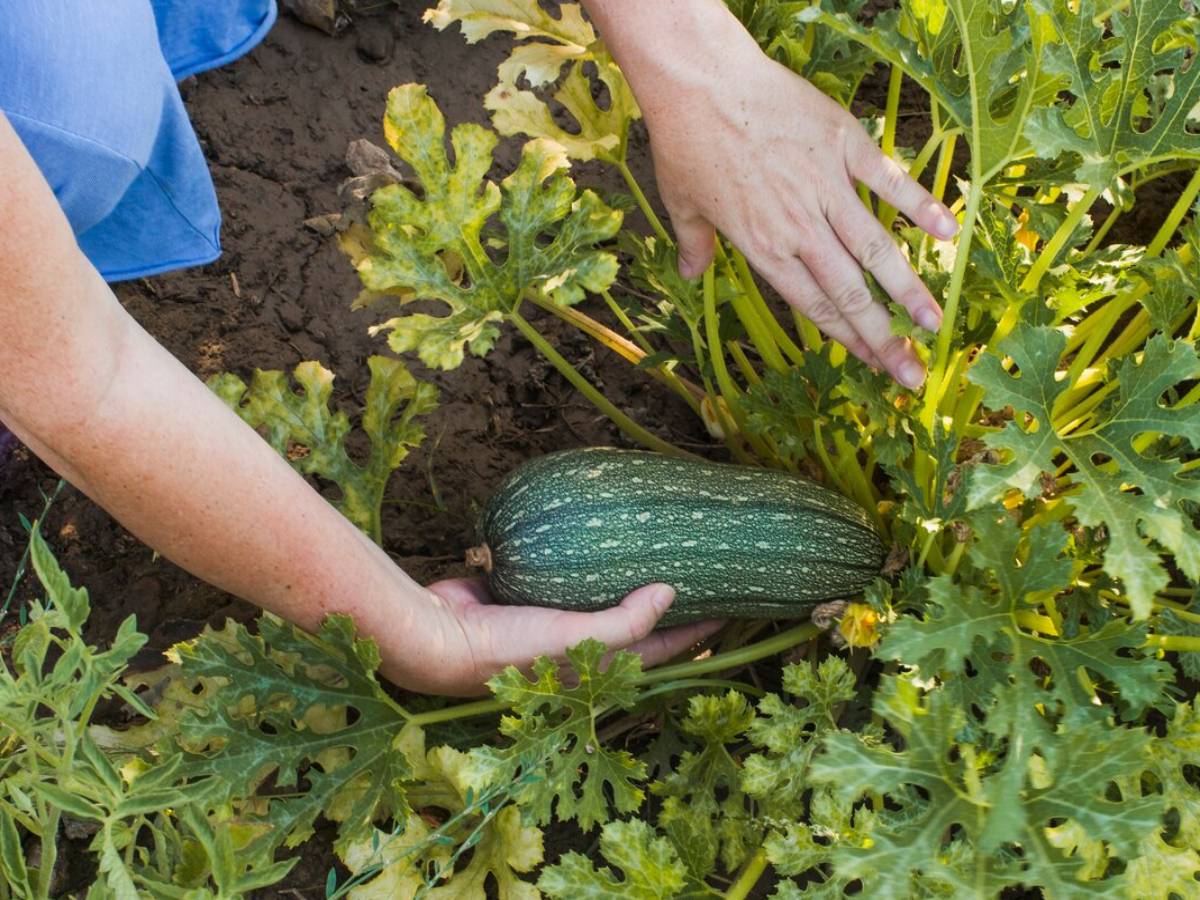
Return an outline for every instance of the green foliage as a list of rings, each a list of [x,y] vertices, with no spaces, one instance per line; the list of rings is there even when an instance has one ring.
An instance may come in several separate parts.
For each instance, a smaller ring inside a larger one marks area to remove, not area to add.
[[[613,821],[604,826],[600,840],[600,851],[604,858],[621,870],[623,878],[607,868],[598,871],[588,858],[574,852],[567,853],[558,864],[545,870],[538,882],[539,887],[551,900],[574,900],[580,898],[628,897],[632,900],[664,900],[680,895],[686,883],[686,871],[669,841],[655,836],[653,831],[644,821]]]
[[[415,379],[401,361],[375,355],[367,360],[371,377],[360,425],[370,441],[370,452],[363,466],[353,460],[345,447],[352,428],[349,417],[342,411],[331,412],[329,406],[335,376],[316,362],[303,362],[292,373],[304,393],[293,392],[283,371],[257,371],[249,387],[236,376],[225,372],[208,380],[209,387],[254,428],[263,429],[268,442],[300,472],[335,482],[342,494],[334,504],[353,523],[381,543],[381,509],[391,475],[403,462],[411,449],[423,442],[426,433],[416,418],[436,409],[438,392],[434,386]]]
[[[1032,8],[1046,18],[1045,70],[1058,77],[1069,93],[1061,102],[1035,110],[1028,132],[1040,155],[1050,157],[1067,152],[1079,160],[1075,177],[1089,184],[1106,185],[1120,175],[1164,159],[1200,158],[1200,68],[1187,64],[1200,46],[1200,20],[1187,5],[1153,0],[1134,0],[1112,9],[1093,1],[1032,0]]]
[[[186,750],[183,768],[187,775],[216,777],[219,800],[229,803],[254,796],[265,783],[288,791],[266,802],[262,814],[246,812],[246,820],[263,824],[262,842],[293,847],[311,835],[314,821],[321,814],[338,823],[339,845],[360,839],[377,819],[404,815],[408,809],[403,784],[410,776],[410,763],[395,738],[407,716],[384,692],[374,676],[380,659],[374,643],[356,637],[349,618],[331,615],[314,636],[270,617],[259,619],[257,635],[230,621],[222,632],[210,631],[171,650],[185,682],[207,685],[206,706],[180,713],[177,738]],[[300,773],[304,772],[308,789],[298,792]]]
[[[1058,399],[1069,386],[1056,378],[1066,340],[1058,330],[1022,326],[996,348],[998,353],[1011,358],[1019,377],[1006,372],[998,355],[987,355],[972,370],[970,380],[984,388],[995,409],[1008,405],[1037,425],[1023,429],[1015,420],[987,442],[1008,456],[1006,464],[976,469],[970,492],[975,506],[989,502],[1005,487],[1031,494],[1043,473],[1052,474],[1058,470],[1057,453],[1064,453],[1073,466],[1069,502],[1081,525],[1108,530],[1109,544],[1104,556],[1106,570],[1121,579],[1139,617],[1149,615],[1154,592],[1165,586],[1168,578],[1151,541],[1174,554],[1175,563],[1192,579],[1200,578],[1200,538],[1182,510],[1181,502],[1200,500],[1200,482],[1180,476],[1178,454],[1189,446],[1157,448],[1153,457],[1140,449],[1137,440],[1145,434],[1184,438],[1191,446],[1200,445],[1200,408],[1173,409],[1160,398],[1200,375],[1200,359],[1194,346],[1157,335],[1147,341],[1141,359],[1125,358],[1113,364],[1109,375],[1117,396],[1097,410],[1088,427],[1062,436],[1055,427],[1054,414]]]
[[[745,645],[750,627],[730,629],[705,657],[643,674],[639,658],[587,640],[566,654],[494,676],[492,704],[402,706],[376,682],[377,650],[337,616],[311,636],[266,616],[254,631],[232,624],[177,647],[168,670],[118,680],[142,639],[129,621],[104,652],[83,642],[88,594],[72,587],[36,535],[32,560],[51,603],[35,605],[0,679],[0,896],[47,896],[62,816],[87,823],[102,896],[234,897],[284,877],[290,849],[328,820],[350,878],[331,873],[329,897],[745,897],[768,865],[779,897],[1192,897],[1200,890],[1200,719],[1194,687],[1200,648],[1193,598],[1200,568],[1198,488],[1200,231],[1193,220],[1197,175],[1144,246],[1104,245],[1114,221],[1147,205],[1135,195],[1149,181],[1197,166],[1200,22],[1193,3],[913,0],[870,14],[859,1],[729,0],[763,49],[848,106],[866,73],[882,64],[928,95],[928,144],[894,151],[961,211],[958,241],[936,244],[880,207],[877,213],[947,312],[937,337],[897,322],[930,367],[930,384],[915,394],[853,360],[802,317],[781,321],[730,246],[705,279],[681,279],[669,236],[620,235],[621,215],[567,177],[571,159],[614,165],[652,225],[658,222],[624,163],[630,125],[638,112],[621,74],[576,5],[519,0],[443,0],[426,18],[440,29],[458,22],[469,42],[502,32],[520,40],[486,101],[498,132],[531,136],[512,174],[489,181],[497,135],[476,125],[447,126],[422,86],[404,85],[390,94],[384,133],[415,179],[377,191],[366,224],[342,235],[372,300],[434,301],[382,324],[393,348],[446,370],[491,349],[505,320],[541,341],[520,310],[530,300],[652,370],[699,411],[728,410],[719,430],[731,458],[814,474],[869,508],[894,554],[847,621],[881,640],[844,656],[807,641],[817,628],[803,625]],[[375,360],[362,425],[372,448],[364,465],[346,454],[350,418],[329,408],[331,376],[313,363],[296,370],[297,395],[281,373],[259,373],[250,387],[226,375],[213,387],[300,469],[338,484],[342,511],[375,535],[386,479],[423,435],[415,421],[435,399],[396,361]],[[614,327],[568,308],[615,283],[619,259],[627,263]],[[124,732],[88,726],[100,700],[118,698],[150,719]],[[446,723],[478,716],[477,739],[429,747]],[[536,346],[599,406],[589,384],[544,342]],[[545,827],[579,838],[561,855],[543,848]]]
[[[646,767],[627,752],[603,747],[596,734],[597,719],[614,708],[630,707],[636,696],[635,684],[642,671],[640,657],[619,651],[604,666],[605,645],[590,639],[566,652],[576,686],[565,685],[556,662],[544,657],[535,662],[530,679],[511,666],[489,682],[495,697],[516,714],[501,717],[500,732],[512,742],[502,748],[482,747],[471,752],[472,784],[481,788],[514,779],[517,773],[538,776],[534,781],[528,778],[516,797],[535,822],[547,824],[555,817],[563,821],[576,820],[585,831],[611,818],[610,809],[626,814],[639,808],[645,792],[635,784],[646,776]]]
[[[436,300],[448,307],[448,314],[406,313],[377,327],[390,332],[389,344],[396,352],[415,351],[426,365],[449,370],[461,365],[466,349],[477,356],[488,353],[499,334],[499,325],[528,295],[566,306],[580,302],[586,292],[608,288],[618,271],[615,256],[594,246],[616,235],[623,218],[590,191],[578,192],[563,171],[570,166],[563,147],[546,138],[526,143],[518,168],[498,185],[486,179],[497,137],[480,125],[460,124],[452,130],[453,163],[445,151],[445,119],[422,85],[405,85],[390,92],[384,127],[389,145],[413,170],[421,187],[419,195],[402,183],[379,189],[371,196],[370,231],[359,243],[347,243],[364,284],[373,292],[399,295],[403,301]],[[493,218],[499,226],[493,235],[484,232]]]

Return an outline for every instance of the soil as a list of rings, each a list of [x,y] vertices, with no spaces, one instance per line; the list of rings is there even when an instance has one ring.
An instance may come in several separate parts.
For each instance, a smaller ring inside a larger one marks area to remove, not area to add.
[[[304,225],[306,220],[343,209],[336,187],[351,174],[343,161],[349,142],[364,137],[382,144],[380,121],[388,89],[403,82],[425,82],[450,122],[488,122],[481,102],[508,44],[503,38],[469,47],[457,30],[439,33],[419,20],[426,3],[407,2],[358,20],[334,38],[284,16],[259,48],[230,66],[189,79],[182,87],[224,210],[223,258],[209,266],[118,285],[117,294],[132,316],[201,378],[226,370],[248,378],[255,368],[289,370],[303,360],[317,359],[336,374],[336,400],[352,413],[361,403],[367,382],[366,357],[386,350],[383,339],[367,336],[378,314],[348,309],[359,289],[357,277],[331,237]],[[412,576],[425,581],[465,573],[461,555],[472,543],[475,512],[497,482],[518,462],[569,445],[624,444],[623,438],[518,336],[508,333],[486,359],[471,358],[450,374],[413,368],[441,389],[441,406],[426,423],[430,437],[392,481],[385,527],[385,547]],[[44,531],[72,579],[89,590],[94,605],[87,635],[102,646],[131,613],[150,640],[135,663],[157,667],[166,648],[230,617],[248,622],[256,609],[193,578],[147,548],[84,496],[67,486],[47,516]],[[607,394],[642,423],[680,445],[708,444],[695,419],[680,401],[648,384],[639,372],[551,319],[536,322]],[[0,587],[7,591],[27,542],[17,514],[37,516],[58,477],[26,451],[18,448],[0,482]],[[330,856],[327,835],[320,834],[301,851],[302,861],[282,887],[261,896],[322,897]],[[637,129],[632,140],[631,166],[656,205],[645,134]],[[507,140],[499,150],[493,178],[503,177],[515,163],[519,142]],[[619,190],[618,182],[590,166],[576,171],[580,183]],[[868,105],[883,107],[887,78],[876,76],[863,94]],[[918,146],[924,135],[901,133],[902,141]],[[1147,205],[1145,215],[1162,215]]]

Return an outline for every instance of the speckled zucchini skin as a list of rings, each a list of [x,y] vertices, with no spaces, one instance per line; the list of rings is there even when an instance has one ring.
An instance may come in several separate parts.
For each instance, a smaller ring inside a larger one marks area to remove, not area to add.
[[[653,582],[671,583],[678,595],[662,624],[675,624],[709,618],[799,618],[819,603],[858,594],[881,569],[885,553],[866,512],[852,501],[812,481],[769,469],[683,460],[654,453],[605,447],[554,452],[519,466],[500,484],[482,513],[478,531],[490,550],[489,582],[493,596],[500,602],[590,611],[613,606],[634,588]]]

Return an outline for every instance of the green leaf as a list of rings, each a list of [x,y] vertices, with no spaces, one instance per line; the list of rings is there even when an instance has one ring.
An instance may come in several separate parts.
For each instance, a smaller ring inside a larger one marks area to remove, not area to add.
[[[516,794],[518,802],[539,825],[551,822],[552,814],[562,821],[575,819],[585,831],[611,818],[610,809],[629,814],[640,806],[644,793],[637,783],[646,777],[646,767],[626,751],[607,748],[596,739],[596,723],[603,715],[617,708],[628,708],[635,701],[637,680],[641,673],[641,657],[620,650],[602,671],[601,664],[606,652],[603,644],[590,638],[566,652],[567,660],[579,680],[577,686],[567,687],[560,678],[559,664],[543,656],[534,663],[532,680],[511,666],[488,682],[494,694],[516,714],[502,717],[499,731],[512,742],[502,748],[482,747],[471,751],[469,783],[477,789],[521,778]]]
[[[1065,152],[1079,155],[1077,177],[1087,184],[1105,186],[1121,174],[1161,161],[1200,158],[1200,69],[1194,63],[1200,31],[1200,19],[1192,8],[1173,0],[1133,0],[1114,6],[1087,0],[1032,0],[1032,7],[1049,23],[1043,61],[1046,71],[1060,77],[1070,96],[1053,107],[1034,111],[1027,132],[1041,155],[1052,156]]]
[[[73,587],[42,536],[39,528],[35,527],[30,533],[30,558],[34,569],[46,593],[48,603],[62,612],[65,618],[63,626],[67,631],[78,632],[89,617],[90,607],[87,590]]]
[[[0,870],[3,874],[5,882],[11,887],[32,895],[34,887],[29,883],[28,872],[20,839],[14,820],[5,805],[0,804]]]
[[[55,784],[47,782],[33,782],[32,787],[45,801],[78,818],[94,821],[105,821],[106,813],[101,807],[78,795]]]
[[[1160,402],[1163,394],[1200,375],[1200,360],[1194,346],[1158,335],[1148,340],[1143,353],[1122,359],[1109,376],[1118,386],[1115,400],[1096,411],[1093,425],[1061,436],[1052,426],[1056,400],[1068,386],[1055,377],[1066,340],[1059,331],[1022,325],[998,346],[996,355],[983,356],[969,372],[969,378],[985,390],[989,408],[1000,409],[1010,404],[1017,413],[1027,415],[1037,427],[1027,431],[1015,420],[987,440],[988,446],[1004,453],[1009,461],[997,466],[980,466],[974,471],[969,491],[971,506],[980,507],[1011,487],[1030,496],[1042,473],[1056,473],[1056,455],[1063,452],[1074,468],[1067,477],[1075,487],[1065,496],[1081,525],[1107,528],[1109,540],[1104,559],[1105,570],[1121,580],[1138,616],[1148,616],[1154,593],[1167,584],[1167,575],[1151,542],[1175,554],[1176,564],[1192,579],[1200,578],[1200,538],[1181,509],[1182,500],[1200,501],[1200,482],[1179,476],[1179,462],[1139,452],[1134,441],[1145,433],[1184,438],[1194,446],[1200,445],[1200,406],[1174,410]],[[1011,357],[1020,375],[1005,372],[1002,356]]]
[[[1061,77],[1042,71],[1042,52],[1048,35],[1040,22],[1031,22],[1025,5],[986,0],[907,0],[899,12],[888,11],[876,16],[870,26],[861,25],[827,1],[799,14],[802,21],[815,21],[859,43],[918,82],[962,128],[971,149],[972,180],[984,185],[1029,149],[1024,130],[1033,110],[1053,101]]]
[[[845,394],[837,389],[842,383],[844,368],[831,363],[832,344],[825,343],[820,350],[806,352],[802,363],[781,371],[770,371],[748,389],[740,401],[746,413],[746,428],[750,433],[770,438],[776,443],[783,458],[798,461],[810,455],[816,437],[812,430],[814,422],[821,425],[833,420],[835,429],[845,427],[834,416],[846,402]]]
[[[804,794],[810,788],[808,773],[812,759],[819,747],[819,736],[837,728],[837,708],[851,700],[855,693],[855,678],[841,657],[829,656],[814,671],[809,665],[787,665],[784,670],[784,688],[797,702],[792,703],[775,694],[768,694],[758,703],[758,713],[748,731],[751,742],[766,752],[748,756],[744,761],[743,786],[748,794],[760,802],[769,815],[778,818],[803,819]]]
[[[352,623],[346,616],[330,616],[315,636],[267,616],[260,619],[258,636],[231,622],[223,632],[209,632],[174,648],[184,682],[217,679],[216,701],[181,715],[178,733],[189,752],[180,772],[189,777],[211,776],[217,783],[216,803],[252,797],[270,778],[278,787],[295,788],[304,771],[309,790],[272,799],[263,816],[247,815],[247,821],[269,825],[268,844],[294,846],[311,834],[313,822],[322,813],[338,823],[339,844],[369,833],[373,820],[392,815],[404,815],[407,808],[403,784],[411,769],[394,738],[404,722],[403,713],[374,679],[380,656],[373,642],[355,637]],[[358,716],[350,725],[349,710]]]
[[[376,355],[367,359],[371,375],[360,425],[370,440],[370,452],[363,466],[353,461],[345,447],[351,428],[350,419],[343,411],[330,412],[334,375],[316,362],[302,362],[292,372],[303,393],[293,392],[283,371],[257,371],[249,388],[233,374],[224,373],[211,378],[207,384],[252,427],[264,429],[268,442],[300,472],[333,481],[342,493],[335,505],[354,524],[378,542],[382,539],[380,519],[381,507],[391,475],[404,461],[410,449],[419,445],[425,437],[424,429],[415,419],[436,409],[438,392],[435,386],[415,380],[401,361]]]
[[[651,786],[652,793],[663,798],[659,823],[694,876],[702,879],[714,871],[719,854],[724,872],[734,872],[754,849],[761,837],[761,827],[751,818],[740,783],[741,767],[726,746],[738,740],[754,720],[754,711],[744,696],[732,690],[721,696],[694,696],[689,698],[687,715],[680,726],[683,732],[702,743],[700,752],[688,751],[683,753],[675,770]]]
[[[973,713],[942,688],[924,693],[910,676],[886,679],[874,707],[900,738],[902,750],[840,731],[826,738],[824,752],[812,764],[813,781],[827,785],[842,802],[852,802],[865,794],[886,796],[891,802],[870,830],[870,846],[837,843],[831,856],[839,879],[862,879],[864,892],[871,897],[909,897],[921,881],[964,896],[992,896],[1009,886],[1039,886],[1052,896],[1108,892],[1124,883],[1120,876],[1089,883],[1081,882],[1081,862],[1057,849],[1046,832],[1049,825],[1069,821],[1123,853],[1130,854],[1146,831],[1158,822],[1162,809],[1161,798],[1109,797],[1110,786],[1141,763],[1151,738],[1141,730],[1115,729],[1095,715],[1067,730],[1041,736],[1044,753],[1029,753],[1010,744],[1009,754],[1029,762],[1016,771],[997,761],[989,743],[966,741],[964,729]]]
[[[973,547],[974,578],[941,576],[928,582],[930,604],[923,622],[907,616],[893,624],[878,651],[881,657],[899,660],[929,675],[946,675],[949,689],[968,700],[990,706],[989,691],[1011,708],[1010,728],[1044,730],[1036,709],[1053,716],[1061,711],[1082,711],[1102,702],[1101,692],[1130,720],[1163,701],[1165,688],[1172,678],[1169,665],[1144,653],[1146,628],[1117,619],[1067,638],[1053,639],[1031,633],[1019,622],[1019,613],[1071,585],[1071,562],[1060,556],[1066,535],[1048,526],[1024,532],[1009,522],[999,523],[978,515],[973,521],[979,540]],[[1028,668],[1035,660],[1043,675],[1035,680]],[[966,659],[971,661],[971,673],[963,668]]]
[[[686,883],[686,869],[668,840],[656,836],[648,823],[635,820],[610,822],[603,827],[600,840],[600,854],[623,874],[623,878],[610,868],[598,870],[588,858],[573,852],[565,854],[558,864],[544,870],[538,882],[538,888],[552,900],[597,900],[618,897],[634,900],[663,900],[679,895]]]
[[[490,350],[499,334],[499,324],[530,294],[558,304],[572,305],[582,300],[586,292],[606,289],[618,273],[614,255],[595,249],[595,244],[611,239],[620,228],[622,214],[607,207],[591,190],[578,193],[564,171],[569,165],[563,147],[543,138],[525,144],[518,169],[497,186],[485,177],[493,162],[496,135],[477,125],[461,124],[452,129],[453,165],[446,155],[444,118],[422,85],[403,85],[390,92],[384,133],[395,152],[412,167],[422,188],[420,196],[401,183],[385,187],[372,194],[369,242],[346,242],[365,286],[372,291],[400,295],[402,302],[437,300],[449,307],[447,314],[407,313],[376,327],[390,332],[389,345],[397,352],[416,351],[426,365],[450,370],[461,364],[466,349],[481,357]],[[499,228],[484,242],[483,229],[494,216]],[[494,258],[488,247],[502,245]]]

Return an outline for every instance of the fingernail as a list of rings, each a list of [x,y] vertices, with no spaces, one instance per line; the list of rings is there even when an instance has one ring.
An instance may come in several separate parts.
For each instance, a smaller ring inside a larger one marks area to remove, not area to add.
[[[902,366],[900,372],[900,380],[907,387],[914,390],[920,387],[924,380],[925,374],[923,367],[919,363],[913,362],[909,362]]]
[[[661,616],[671,604],[675,597],[675,591],[670,585],[658,585],[653,588],[651,598],[651,602],[657,613]]]
[[[923,328],[930,331],[936,331],[940,328],[941,318],[935,310],[926,306],[917,312],[916,319],[919,325]]]
[[[949,239],[955,236],[958,232],[959,228],[958,220],[946,210],[940,217],[936,227],[936,233],[939,238],[944,239]]]

